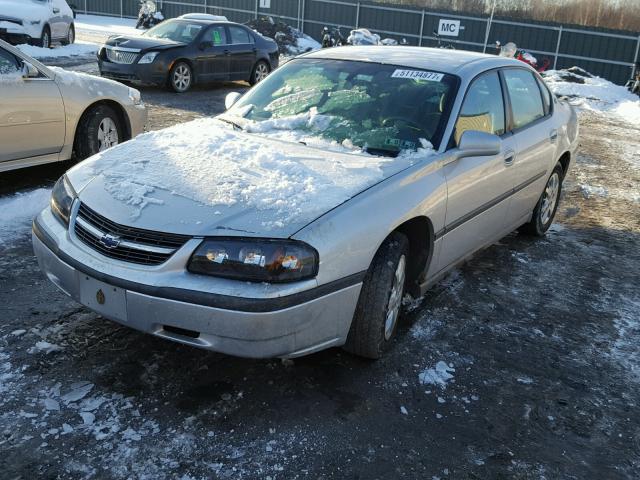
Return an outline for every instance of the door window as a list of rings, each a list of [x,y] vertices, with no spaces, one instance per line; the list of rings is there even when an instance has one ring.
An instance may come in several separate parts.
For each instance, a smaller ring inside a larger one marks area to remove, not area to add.
[[[247,30],[241,27],[233,26],[229,26],[229,28],[231,39],[231,43],[236,44],[249,44],[253,43],[252,38]]]
[[[536,80],[542,93],[542,96],[544,107],[545,116],[549,114],[551,110],[551,105],[552,101],[551,94],[548,88],[545,84],[540,78],[536,77]]]
[[[19,72],[19,65],[15,57],[7,51],[0,49],[0,76],[7,75],[15,76],[15,74]]]
[[[214,46],[224,45],[228,44],[226,36],[226,32],[224,26],[215,26],[210,29],[207,33],[208,37],[208,41],[212,42]]]
[[[522,128],[545,116],[545,111],[540,90],[532,73],[522,69],[508,69],[504,71],[504,77],[511,102],[513,117],[514,129]]]
[[[505,134],[505,113],[501,85],[497,72],[490,72],[476,79],[468,89],[456,124],[454,133],[456,145],[458,145],[462,134],[468,130],[480,131],[500,135]]]

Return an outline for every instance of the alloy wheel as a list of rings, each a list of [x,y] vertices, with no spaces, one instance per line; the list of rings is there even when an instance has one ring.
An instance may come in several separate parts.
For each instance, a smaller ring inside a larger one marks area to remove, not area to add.
[[[97,134],[99,147],[97,151],[103,151],[109,148],[118,144],[119,142],[117,127],[115,123],[112,119],[107,117],[102,120],[99,125]]]
[[[540,220],[542,225],[546,225],[554,213],[558,198],[560,181],[559,174],[555,171],[549,179],[549,180],[545,189],[540,210]]]
[[[404,289],[406,270],[406,260],[405,255],[401,255],[394,275],[394,279],[388,303],[384,334],[385,340],[389,340],[393,334],[397,321],[402,303],[402,297]]]
[[[73,44],[75,40],[75,35],[74,28],[70,26],[69,28],[67,40],[68,44]]]
[[[183,64],[179,64],[176,68],[173,74],[173,79],[172,79],[174,86],[177,91],[182,92],[186,91],[190,87],[192,76],[189,67]]]
[[[266,64],[262,62],[261,62],[256,65],[255,72],[255,79],[256,83],[257,83],[263,80],[268,76],[269,72],[269,70]]]
[[[45,48],[50,48],[50,40],[49,33],[45,30],[42,35],[42,47]]]

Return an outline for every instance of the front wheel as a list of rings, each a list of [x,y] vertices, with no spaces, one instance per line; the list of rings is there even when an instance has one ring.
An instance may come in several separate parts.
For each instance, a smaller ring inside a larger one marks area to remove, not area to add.
[[[265,61],[261,61],[257,62],[253,70],[249,84],[254,85],[265,79],[269,75],[270,71],[269,65]]]
[[[124,129],[119,116],[111,107],[105,105],[101,105],[93,108],[83,115],[76,133],[75,150],[77,160],[82,160],[114,146],[124,141]]]
[[[193,72],[189,64],[185,62],[177,62],[171,69],[168,80],[169,86],[175,93],[182,93],[186,92],[191,88],[193,81]]]
[[[560,164],[557,164],[549,178],[542,194],[534,210],[531,221],[521,227],[520,230],[525,233],[536,236],[543,236],[551,225],[555,216],[559,203],[564,172]]]
[[[351,353],[364,357],[374,359],[380,358],[392,342],[401,313],[403,296],[405,290],[409,245],[407,237],[401,233],[395,232],[389,236],[378,250],[366,275],[346,343],[344,348]]]
[[[43,48],[47,48],[47,49],[51,48],[51,34],[50,29],[48,25],[45,25],[42,31],[40,39],[36,41],[36,45]]]

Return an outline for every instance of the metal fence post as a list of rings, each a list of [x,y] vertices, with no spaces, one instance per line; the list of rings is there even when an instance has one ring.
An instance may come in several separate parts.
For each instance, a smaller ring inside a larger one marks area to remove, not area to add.
[[[204,12],[205,14],[208,13],[208,9],[207,0],[204,0]]]
[[[635,78],[636,71],[637,67],[637,63],[640,62],[639,54],[640,52],[640,34],[638,37],[638,41],[636,47],[635,56],[633,60],[632,73],[631,78]]]
[[[421,15],[421,21],[419,35],[419,46],[422,46],[423,40],[424,25],[425,17],[425,11],[423,8]]]
[[[305,19],[306,1],[307,0],[302,0],[302,8],[300,16],[300,30],[303,34],[304,32],[305,24],[304,26]]]
[[[561,43],[563,28],[563,26],[561,25],[558,32],[557,45],[556,45],[554,61],[553,67],[554,71],[556,69],[559,53],[559,51]]]
[[[122,19],[123,15],[123,0],[120,0],[120,16]]]
[[[297,29],[300,30],[301,28],[300,19],[301,21],[301,0],[298,0],[297,17]]]
[[[359,27],[360,10],[361,6],[360,2],[357,2],[356,11],[356,15],[355,26],[357,30]]]

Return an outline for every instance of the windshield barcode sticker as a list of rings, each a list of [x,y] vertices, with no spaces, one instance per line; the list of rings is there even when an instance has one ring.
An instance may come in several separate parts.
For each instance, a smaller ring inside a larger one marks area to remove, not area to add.
[[[440,82],[444,78],[444,74],[440,73],[423,71],[415,70],[408,70],[396,69],[391,76],[393,78],[403,78],[424,80],[431,81]]]

